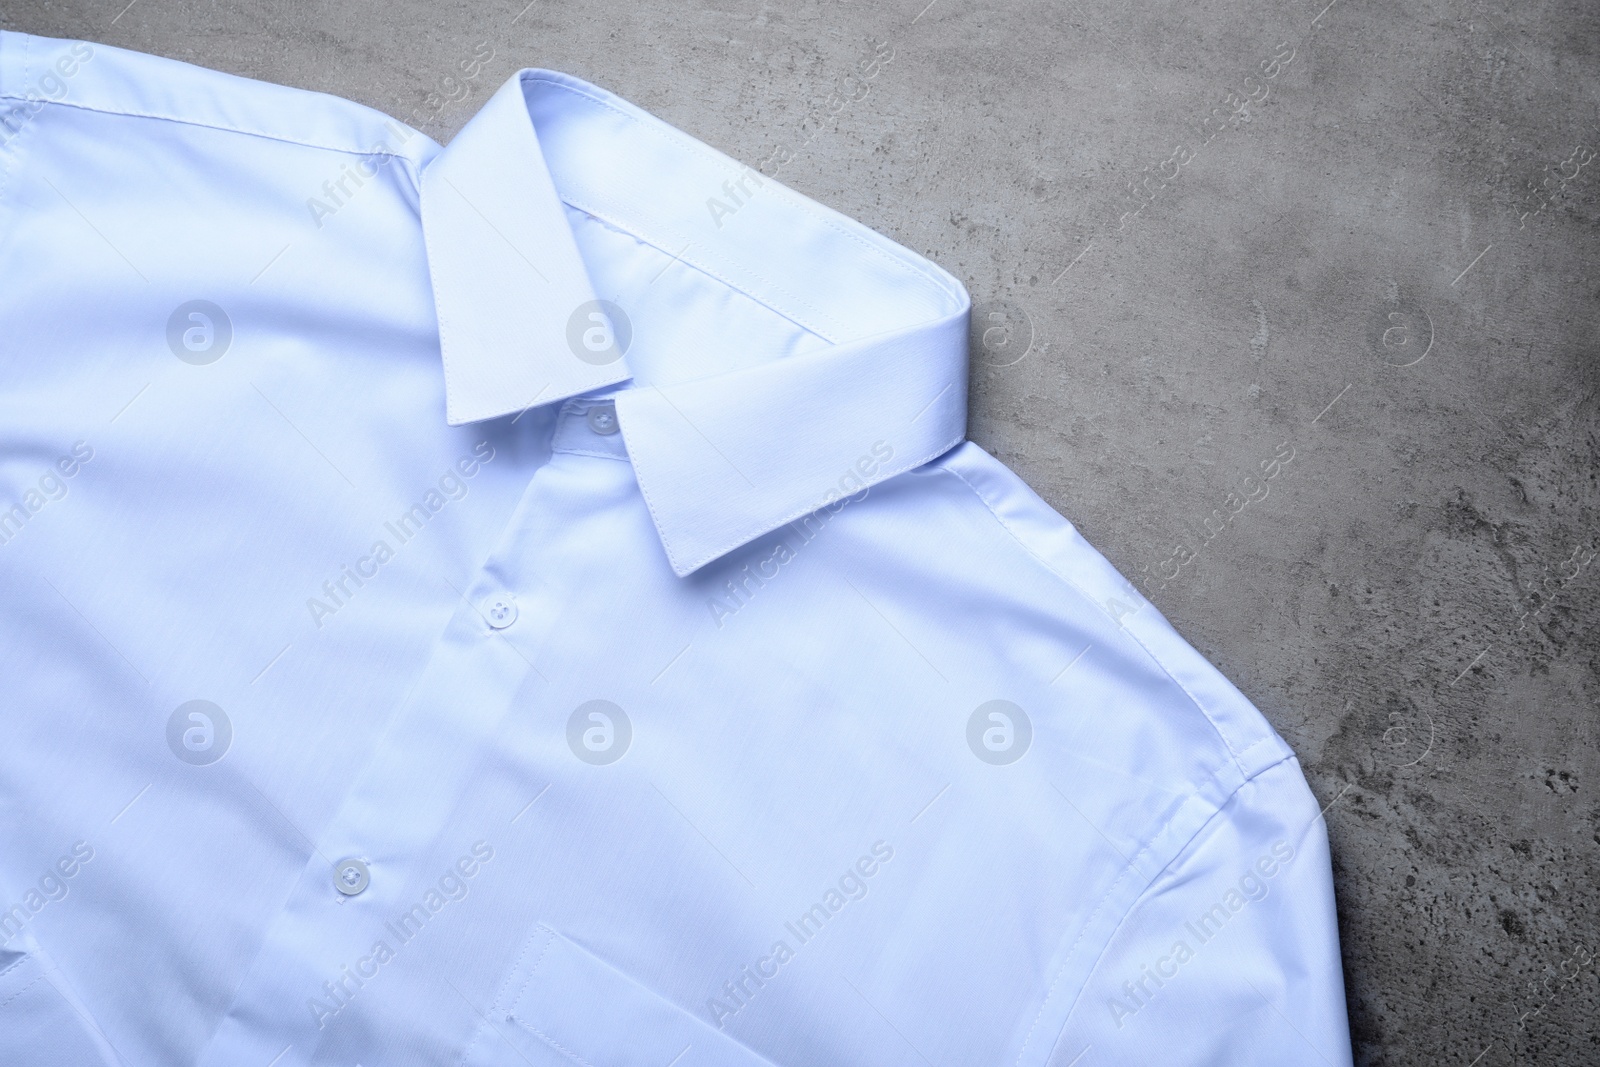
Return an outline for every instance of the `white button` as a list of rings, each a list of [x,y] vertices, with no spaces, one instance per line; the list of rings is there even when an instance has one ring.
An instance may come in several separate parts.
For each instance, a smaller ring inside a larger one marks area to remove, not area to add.
[[[346,858],[336,865],[334,875],[334,885],[339,892],[347,896],[357,895],[367,888],[370,878],[368,867],[363,861],[355,858]]]
[[[619,431],[619,426],[614,405],[610,404],[603,404],[589,408],[586,415],[586,420],[591,430],[600,435],[612,435]]]
[[[512,625],[518,617],[518,609],[513,599],[509,595],[501,594],[491,597],[483,603],[483,613],[490,626],[496,629],[504,629]]]

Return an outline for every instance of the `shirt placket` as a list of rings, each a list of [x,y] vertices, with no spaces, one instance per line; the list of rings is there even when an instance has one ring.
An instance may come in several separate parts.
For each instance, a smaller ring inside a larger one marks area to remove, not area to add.
[[[551,573],[533,578],[515,561],[539,558],[540,532],[574,511],[568,485],[558,506],[544,494],[544,465],[534,472],[502,539],[467,588],[410,693],[325,830],[285,904],[267,931],[259,952],[200,1063],[206,1067],[233,1067],[244,1062],[285,1067],[312,1062],[324,1027],[346,1010],[360,1010],[367,976],[351,971],[373,948],[374,940],[414,903],[417,886],[438,873],[420,868],[433,860],[475,766],[534,667],[533,657],[559,623],[569,575]],[[611,404],[587,401],[567,407],[557,421],[555,444],[591,454],[622,453]],[[469,1006],[459,1005],[463,1034],[477,1023]]]

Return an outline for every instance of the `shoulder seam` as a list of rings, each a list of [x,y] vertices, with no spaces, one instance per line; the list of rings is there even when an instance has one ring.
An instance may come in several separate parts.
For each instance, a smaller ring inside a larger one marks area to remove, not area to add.
[[[1239,757],[1270,738],[1262,738],[1238,752],[1204,706],[1137,634],[1127,628],[1098,601],[1070,577],[1053,566],[1030,546],[962,473],[947,466],[942,466],[937,468],[958,479],[984,506],[994,519],[1029,557],[1050,574],[1065,584],[1112,621],[1119,631],[1133,641],[1170,681],[1180,689],[1200,713],[1216,735],[1241,775],[1245,773]],[[1138,595],[1148,603],[1148,599]]]
[[[122,117],[145,119],[250,136],[286,144],[349,155],[384,156],[415,164],[411,156],[398,152],[330,145],[242,127],[202,121],[192,118],[144,112],[130,109],[95,106],[76,102],[41,99],[42,104]],[[0,99],[28,101],[32,98],[11,93],[0,93]],[[397,125],[404,125],[392,117],[382,116]],[[421,132],[413,130],[414,135]]]
[[[10,179],[14,168],[15,151],[11,147],[26,129],[0,140],[0,218],[3,218],[7,205],[6,197]],[[32,37],[24,35],[23,40],[22,54],[23,82],[27,83],[31,74],[31,57],[30,48]],[[13,95],[0,93],[0,97],[10,100],[19,99]],[[4,85],[3,71],[0,71],[0,86]],[[31,125],[31,114],[26,122]],[[0,229],[0,233],[9,232],[5,229]]]

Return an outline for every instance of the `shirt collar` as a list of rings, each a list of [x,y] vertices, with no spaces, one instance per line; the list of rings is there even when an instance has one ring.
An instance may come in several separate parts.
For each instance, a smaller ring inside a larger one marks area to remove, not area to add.
[[[961,441],[965,430],[968,296],[957,280],[919,256],[694,140],[608,92],[556,72],[526,69],[513,76],[423,171],[421,211],[444,360],[447,420],[453,425],[500,417],[623,382],[614,400],[629,456],[672,567],[681,576],[784,524],[930,460]],[[634,372],[625,353],[625,308],[614,324],[598,299],[566,215],[569,204],[756,299],[827,344],[692,381]],[[710,200],[739,203],[740,224],[724,226]]]

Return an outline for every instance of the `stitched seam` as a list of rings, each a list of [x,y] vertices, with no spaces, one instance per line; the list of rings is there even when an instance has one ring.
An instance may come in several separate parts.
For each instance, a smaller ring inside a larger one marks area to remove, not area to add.
[[[803,516],[813,514],[828,504],[805,505],[774,523],[769,524],[759,520],[745,532],[737,535],[735,540],[699,562],[698,566],[717,558],[753,538]],[[899,469],[883,475],[865,486],[869,489],[882,484],[891,479],[923,465],[953,448],[965,438],[964,428],[949,441],[934,447],[930,452],[908,463]]]
[[[703,150],[687,137],[672,135],[654,123],[641,121],[638,117],[620,109],[608,101],[597,98],[566,84],[543,77],[535,76],[527,80],[561,90],[590,102],[609,111],[643,133],[676,149],[682,149],[693,155],[704,155]],[[831,323],[831,317],[808,302],[787,292],[781,287],[768,281],[757,272],[745,266],[746,271],[772,291],[787,297],[797,305],[809,309],[821,320]],[[696,268],[741,292],[745,290],[719,274],[695,263]],[[619,222],[607,219],[615,226],[647,244],[652,242],[645,241]],[[597,213],[563,195],[561,200],[592,214]],[[826,337],[822,332],[803,323],[798,323],[810,331]],[[765,306],[767,302],[745,293]],[[770,309],[788,318],[793,318],[789,314]]]
[[[1175,685],[1179,687],[1201,713],[1223,744],[1241,774],[1245,773],[1240,760],[1241,750],[1237,748],[1237,743],[1227,735],[1221,726],[1183,682],[1179,680],[1138,634],[1119,625],[1149,657]]]
[[[543,960],[554,943],[557,935],[553,929],[541,924],[539,928],[543,930],[546,935],[545,943],[538,957],[530,968],[515,996],[510,1003],[504,1006],[507,1012],[511,1013],[516,1005],[519,1004],[533,978],[542,965]]]
[[[763,179],[774,184],[779,195],[789,200],[790,204],[839,235],[855,243],[887,263],[910,270],[958,303],[962,300],[959,293],[947,282],[914,258],[894,254],[818,212],[799,194],[787,188],[775,178],[762,175]],[[708,154],[708,148],[679,132],[652,122],[644,122],[637,116],[621,110],[608,101],[596,97],[573,86],[534,74],[526,80],[562,90],[610,111],[652,137],[702,158]],[[818,315],[824,319],[829,317],[819,311]],[[775,291],[782,292],[777,286],[771,286]],[[758,279],[760,274],[750,271]]]
[[[1019,1048],[1015,1064],[1019,1064],[1046,1009],[1054,995],[1056,988],[1069,965],[1071,957],[1092,926],[1094,920],[1107,905],[1115,894],[1117,888],[1125,878],[1136,870],[1131,862],[1108,888],[1082,926],[1077,937],[1073,941],[1049,986],[1037,1012]],[[1140,855],[1150,847],[1147,843]]]
[[[425,254],[427,258],[430,286],[433,295],[435,316],[438,326],[438,336],[441,358],[441,365],[445,382],[447,418],[451,414],[452,398],[458,394],[454,384],[455,378],[450,346],[445,339],[454,332],[448,325],[450,317],[446,310],[446,301],[437,281],[437,274],[432,265],[436,262],[431,232],[432,227],[427,224],[425,201],[426,194],[422,191],[422,182],[419,175],[418,187],[419,226],[422,232]]]
[[[131,118],[140,118],[256,137],[276,142],[356,156],[387,156],[410,164],[414,162],[411,157],[402,153],[336,146],[274,134],[246,127],[225,125],[190,118],[144,112],[131,109],[89,105],[77,102],[40,99],[50,106],[72,108],[89,112]],[[27,101],[27,97],[12,94],[0,93],[0,98]],[[396,125],[405,125],[391,118]],[[421,131],[412,131],[419,136]]]
[[[531,949],[534,942],[534,935],[530,934],[525,940],[524,946],[511,966],[502,982],[502,988],[497,996],[493,1010],[498,1011],[505,1007],[504,1000],[506,990],[517,970]],[[464,1067],[471,1055],[484,1031],[493,1024],[487,1020],[474,1031],[473,1037],[457,1062],[458,1067]],[[549,928],[539,924],[538,928],[544,930],[553,935]],[[544,951],[548,949],[553,936],[547,939]],[[520,996],[522,990],[526,988],[526,980],[517,995]],[[542,950],[539,962],[542,962],[544,952]]]
[[[596,1067],[592,1063],[573,1050],[567,1048],[537,1028],[519,1018],[513,1016],[511,1020],[514,1024],[533,1034],[557,1051],[585,1067]]]
[[[0,213],[6,208],[5,196],[12,172],[12,164],[15,154],[11,147],[27,132],[27,126],[32,124],[32,115],[23,129],[0,145]],[[31,73],[31,58],[29,52],[32,39],[31,35],[22,35],[22,49],[23,85],[28,84]],[[0,235],[9,231],[10,227],[0,227]],[[2,99],[18,99],[8,94]]]
[[[1237,756],[1242,757],[1247,753],[1261,746],[1275,743],[1280,740],[1274,736],[1268,735],[1258,739],[1238,752]]]
[[[807,309],[830,326],[833,332],[827,333],[816,326],[802,321],[789,312],[772,306],[768,301],[752,293],[742,284],[735,282],[718,271],[685,254],[687,249],[672,257],[719,281],[785,319],[816,335],[836,344],[835,335],[841,334],[831,317],[811,303],[789,292],[783,287],[746,268],[749,274],[771,291],[785,297],[795,305]],[[604,209],[562,193],[561,200],[646,245],[669,255],[673,255],[660,245],[641,236]]]
[[[676,572],[680,569],[678,558],[665,533],[665,529],[653,497],[647,485],[639,455],[630,447],[627,453],[634,469],[635,481],[658,533],[661,544],[671,567]],[[619,427],[624,435],[625,447],[627,434],[620,407],[618,411]]]
[[[398,161],[403,164],[407,176],[420,195],[420,175],[412,158],[399,153],[342,148],[269,134],[256,130],[206,123],[195,120],[103,107],[91,107],[80,103],[34,98],[8,93],[0,93],[0,100],[12,100],[27,103],[37,100],[41,104],[121,117],[147,119],[260,138],[276,142],[356,157],[380,157]],[[21,153],[12,151],[10,146],[23,147],[22,142],[32,134],[32,127],[43,110],[42,106],[39,111],[33,112],[22,130],[11,139],[6,147],[0,149],[0,207],[3,207],[13,171],[7,162]],[[32,75],[28,50],[33,37],[24,34],[24,82]]]
[[[3,1001],[0,1001],[0,1008],[3,1008],[16,999],[43,979],[44,975],[42,973],[25,985],[21,987]]]
[[[1026,1051],[1032,1035],[1052,998],[1055,990],[1070,963],[1071,956],[1093,925],[1093,920],[1104,908],[1115,894],[1116,889],[1126,875],[1134,871],[1138,860],[1150,851],[1160,833],[1169,823],[1162,823],[1156,829],[1156,833],[1129,862],[1123,872],[1107,889],[1106,893],[1102,895],[1093,912],[1089,915],[1080,931],[1079,935],[1072,943],[1061,965],[1047,990],[1046,995],[1041,1002],[1039,1010],[1029,1028],[1019,1049],[1017,1062],[1020,1063],[1022,1056]],[[1246,782],[1240,782],[1217,807],[1217,808],[1195,832],[1200,833],[1231,800],[1243,786]],[[1170,868],[1172,862],[1170,858],[1165,865],[1150,876],[1145,886],[1129,905],[1127,912],[1130,913],[1149,886],[1165,871]],[[1173,852],[1174,857],[1180,854],[1189,840],[1193,840],[1193,834],[1184,844]],[[1122,925],[1120,920],[1118,924],[1113,930],[1113,937],[1115,932]],[[1215,781],[1214,773],[1210,780]],[[1285,759],[1293,757],[1286,755]],[[1191,792],[1190,796],[1197,795]],[[1108,935],[1108,945],[1110,939]]]
[[[1069,1020],[1088,983],[1089,979],[1104,958],[1112,942],[1153,885],[1175,865],[1190,845],[1204,834],[1226,810],[1247,785],[1274,768],[1295,758],[1291,752],[1240,782],[1193,833],[1174,849],[1168,862],[1150,878],[1130,903],[1117,923],[1108,934],[1100,952],[1084,971],[1085,978],[1067,1009],[1065,1020]],[[1052,1043],[1051,1052],[1068,1025],[1064,1020],[1061,1032],[1056,1035],[1056,1041]],[[1026,1038],[1018,1056],[1018,1064],[1027,1046]],[[1037,1016],[1029,1031],[1029,1039],[1039,1020]],[[1062,976],[1059,972],[1052,984],[1052,991]],[[1074,944],[1074,950],[1083,937],[1082,932]],[[1044,1003],[1039,1011],[1042,1018]],[[1063,962],[1062,973],[1067,968]],[[1086,923],[1084,933],[1089,929]]]
[[[912,269],[949,296],[959,301],[959,294],[942,279],[915,260],[894,254],[843,227],[835,220],[818,213],[797,193],[771,178],[763,175],[766,180],[773,181],[781,195],[800,199],[794,205],[824,225],[890,263]],[[655,122],[644,122],[637,116],[621,110],[610,102],[596,97],[569,84],[535,74],[529,80],[563,90],[609,110],[658,139],[703,157],[709,153],[707,147],[677,130]]]
[[[628,455],[622,454],[573,448],[552,448],[552,454],[568,454],[615,460],[621,462],[628,462]]]
[[[1150,852],[1155,843],[1155,839],[1171,822],[1160,824],[1156,829],[1156,835],[1142,847],[1128,863],[1122,874],[1108,888],[1097,904],[1095,909],[1086,920],[1078,936],[1073,942],[1069,949],[1058,972],[1048,988],[1045,997],[1041,1002],[1039,1010],[1025,1037],[1019,1050],[1017,1063],[1020,1063],[1022,1056],[1025,1052],[1032,1035],[1052,997],[1056,988],[1069,965],[1072,953],[1076,951],[1078,945],[1093,925],[1093,920],[1104,908],[1114,895],[1116,888],[1127,874],[1136,870],[1138,860]],[[1256,775],[1252,775],[1249,779],[1242,781],[1218,804],[1216,809],[1185,843],[1172,853],[1173,858],[1181,854],[1188,841],[1192,841],[1228,804],[1247,782],[1253,779]],[[1129,914],[1147,889],[1163,872],[1171,867],[1172,862],[1170,858],[1164,865],[1147,879],[1146,885],[1128,906]],[[1279,762],[1292,758],[1292,753],[1270,766],[1274,766]],[[1113,931],[1113,936],[1116,928],[1120,928],[1121,920]],[[1210,779],[1215,780],[1214,773]],[[1263,768],[1262,774],[1268,768]]]
[[[7,146],[0,149],[0,208],[4,207],[4,199],[13,173],[12,162],[20,164],[24,138],[30,134],[33,123],[43,106],[38,109],[28,113],[23,128],[7,140]],[[32,35],[22,34],[23,69],[22,84],[26,86],[32,82],[32,58],[31,47],[34,39]],[[32,99],[5,94],[3,99],[21,100],[25,103],[34,103]],[[43,98],[36,98],[40,104],[51,102]],[[8,228],[0,228],[0,234],[10,232]],[[15,146],[15,150],[10,150],[10,146]]]
[[[580,211],[610,231],[629,238],[644,246],[658,251],[715,280],[769,312],[791,323],[808,334],[835,345],[840,343],[835,338],[796,318],[780,308],[776,308],[738,283],[681,254],[675,255],[662,246],[635,232],[619,220],[591,206],[563,196],[562,202]]]
[[[722,547],[700,558],[688,567],[691,571],[719,558],[734,549],[765,533],[772,531],[803,516],[815,513],[828,504],[802,505],[798,510],[775,521],[759,519],[735,534],[732,540]],[[965,438],[965,428],[949,441],[934,448],[931,452],[880,478],[866,484],[869,489],[925,464],[953,448]],[[640,476],[637,481],[660,531],[664,529],[644,487],[644,479]],[[670,560],[674,556],[663,535],[662,539]],[[639,458],[630,452],[639,475]]]
[[[997,522],[1024,551],[1031,558],[1049,573],[1070,587],[1116,626],[1117,630],[1127,635],[1161,671],[1164,675],[1188,697],[1222,743],[1241,775],[1245,773],[1239,761],[1240,752],[1193,693],[1176,678],[1161,659],[1135,634],[1121,623],[1098,601],[1066,574],[1058,570],[1038,554],[998,512],[975,486],[959,471],[946,467],[939,468],[960,480],[981,502]]]

